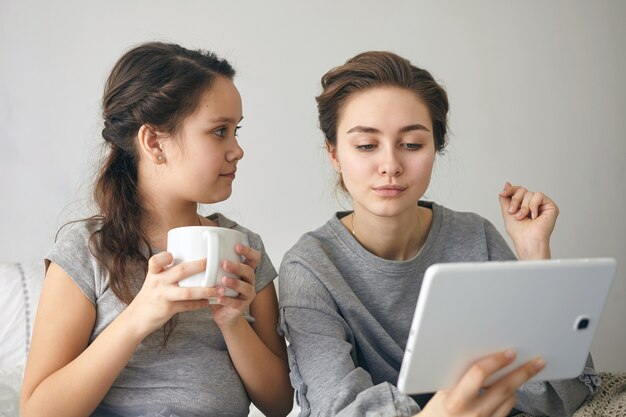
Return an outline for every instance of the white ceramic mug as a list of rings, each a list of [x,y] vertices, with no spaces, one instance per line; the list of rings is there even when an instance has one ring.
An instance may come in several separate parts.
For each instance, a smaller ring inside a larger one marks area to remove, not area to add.
[[[167,250],[174,256],[174,265],[207,257],[206,270],[183,279],[178,284],[183,287],[209,287],[220,286],[222,277],[227,276],[237,279],[241,277],[222,270],[222,264],[224,260],[238,263],[242,261],[242,257],[234,251],[236,243],[243,244],[244,237],[241,232],[228,228],[204,226],[186,226],[172,229],[168,231],[167,240]],[[230,288],[225,288],[225,295],[231,297],[237,297],[239,293]],[[214,303],[215,299],[209,300]]]

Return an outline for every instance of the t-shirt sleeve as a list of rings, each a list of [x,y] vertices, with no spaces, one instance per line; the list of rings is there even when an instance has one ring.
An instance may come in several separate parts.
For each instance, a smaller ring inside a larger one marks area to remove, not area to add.
[[[264,247],[263,241],[259,235],[250,231],[246,231],[245,235],[248,241],[249,246],[261,253],[261,259],[255,270],[255,274],[256,278],[255,285],[256,292],[258,293],[277,277],[277,273]]]
[[[98,298],[102,291],[103,283],[98,280],[100,267],[97,261],[90,252],[89,245],[90,232],[86,226],[86,222],[76,222],[65,226],[60,232],[57,240],[48,253],[45,258],[47,266],[47,261],[54,262],[66,272],[72,280],[81,290],[88,299],[95,305]]]
[[[355,353],[353,337],[349,327],[338,312],[332,297],[309,268],[301,263],[285,260],[281,266],[279,279],[280,307],[279,333],[289,341],[288,350],[291,382],[296,391],[296,398],[301,410],[301,416],[340,416],[345,417],[371,415],[392,416],[411,416],[420,411],[417,403],[410,397],[399,392],[395,386],[386,382],[375,385],[369,373],[364,369],[355,365]]]

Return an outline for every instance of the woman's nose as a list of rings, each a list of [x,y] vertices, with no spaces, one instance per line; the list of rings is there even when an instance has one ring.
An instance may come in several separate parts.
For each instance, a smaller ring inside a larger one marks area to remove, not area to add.
[[[379,165],[379,172],[381,175],[394,176],[399,176],[402,172],[402,164],[395,151],[389,151],[384,154],[383,159]]]

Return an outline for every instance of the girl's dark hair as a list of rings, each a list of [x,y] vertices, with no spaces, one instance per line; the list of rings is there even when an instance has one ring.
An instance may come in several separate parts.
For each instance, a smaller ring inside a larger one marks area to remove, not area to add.
[[[347,101],[353,94],[369,89],[379,87],[397,87],[409,90],[425,103],[432,119],[435,148],[437,152],[442,152],[446,145],[448,101],[446,92],[434,79],[429,72],[413,65],[406,59],[390,52],[371,51],[362,53],[346,61],[344,65],[332,69],[325,74],[321,80],[323,91],[316,99],[318,107],[320,127],[325,136],[326,141],[332,146],[336,146],[338,120]]]
[[[152,42],[140,45],[126,52],[113,67],[105,86],[102,104],[104,124],[102,135],[108,146],[107,155],[100,167],[93,191],[95,201],[99,208],[99,214],[93,217],[97,222],[90,239],[90,247],[94,256],[107,270],[112,291],[125,303],[129,304],[135,296],[135,287],[131,279],[141,271],[143,276],[147,273],[148,258],[153,255],[150,243],[139,223],[146,211],[137,190],[137,153],[136,136],[141,126],[147,124],[159,131],[173,135],[178,132],[184,119],[196,109],[201,95],[218,75],[233,79],[235,72],[229,63],[210,52],[202,50],[189,50],[175,44]]]

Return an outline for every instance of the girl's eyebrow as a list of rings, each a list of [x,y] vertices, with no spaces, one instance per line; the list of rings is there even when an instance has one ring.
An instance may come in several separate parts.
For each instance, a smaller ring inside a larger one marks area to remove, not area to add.
[[[243,116],[237,121],[236,119],[228,117],[219,117],[215,119],[212,119],[208,122],[213,123],[239,123],[243,120],[244,116]]]
[[[380,133],[380,130],[372,127],[358,125],[353,127],[346,132],[347,134],[356,132],[363,133]],[[420,130],[430,132],[430,130],[425,126],[421,124],[417,123],[417,124],[408,125],[403,127],[398,131],[401,133],[405,133],[411,131]]]

